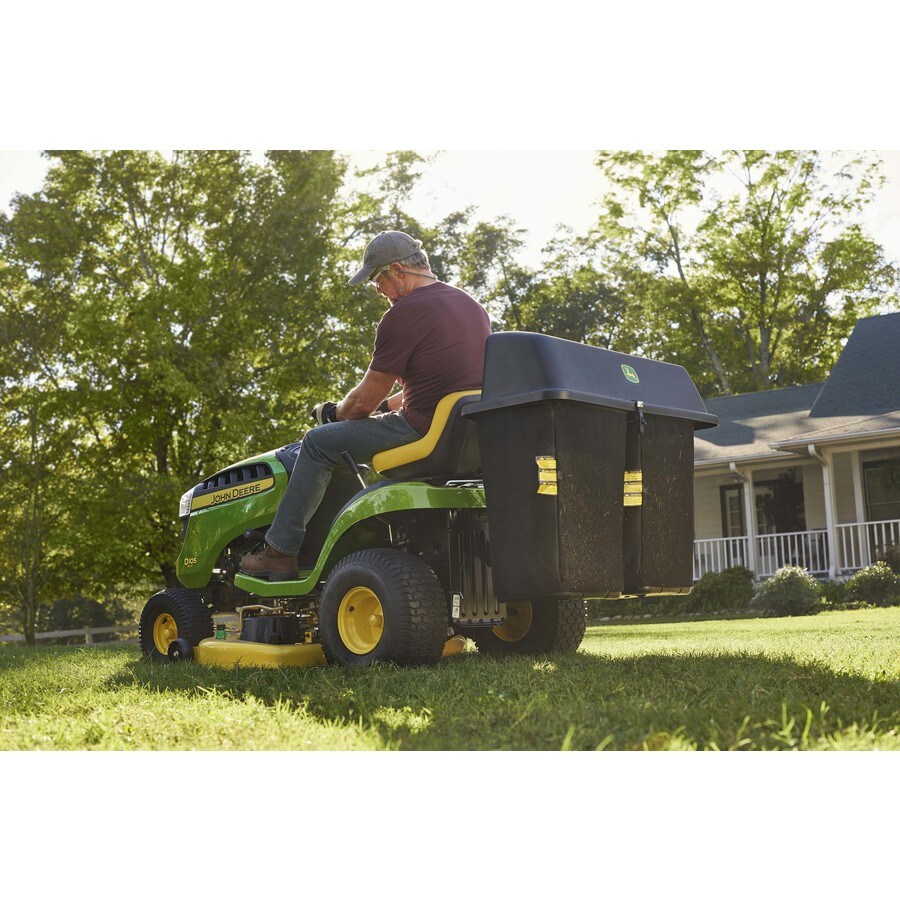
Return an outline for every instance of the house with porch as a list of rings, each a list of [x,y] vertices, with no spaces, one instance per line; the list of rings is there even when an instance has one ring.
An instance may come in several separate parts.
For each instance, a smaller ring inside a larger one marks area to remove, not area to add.
[[[859,320],[826,382],[706,400],[707,409],[719,417],[719,427],[695,432],[694,514],[695,518],[694,577],[742,564],[764,579],[785,565],[800,565],[821,579],[843,578],[875,561],[887,548],[900,543],[900,312]]]

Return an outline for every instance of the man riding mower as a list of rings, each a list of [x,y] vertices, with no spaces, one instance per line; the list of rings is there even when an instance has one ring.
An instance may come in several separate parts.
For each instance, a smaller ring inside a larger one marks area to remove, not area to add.
[[[367,665],[384,660],[403,665],[432,663],[470,637],[482,654],[574,653],[584,636],[587,599],[688,593],[692,583],[694,429],[715,426],[687,372],[680,367],[528,332],[508,332],[486,338],[482,391],[456,391],[440,400],[427,433],[417,440],[374,454],[371,467],[382,477],[370,484],[349,452],[335,473],[305,531],[294,577],[282,581],[240,572],[241,558],[262,546],[300,452],[300,442],[241,461],[209,477],[183,495],[179,511],[184,537],[176,572],[183,587],[166,589],[148,600],[140,620],[140,648],[151,659],[190,659],[214,665]]]

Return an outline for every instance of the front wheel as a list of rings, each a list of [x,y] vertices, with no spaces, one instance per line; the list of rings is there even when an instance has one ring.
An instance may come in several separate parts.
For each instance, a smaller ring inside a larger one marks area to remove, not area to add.
[[[170,644],[179,639],[186,640],[192,648],[205,638],[213,636],[213,624],[210,612],[200,596],[192,591],[178,588],[169,588],[154,595],[146,604],[141,614],[139,626],[139,640],[142,654],[153,661],[167,661]]]
[[[399,550],[379,549],[353,553],[340,562],[329,575],[321,596],[319,614],[319,628],[324,653],[328,662],[346,665],[368,665],[377,661],[392,661],[401,665],[433,664],[440,660],[447,635],[448,611],[443,589],[431,568],[419,559]]]
[[[492,656],[527,654],[573,653],[581,644],[586,630],[587,612],[586,603],[580,599],[564,599],[557,601],[508,601],[507,606],[507,620],[494,628],[459,628],[460,633],[473,640],[481,653]]]

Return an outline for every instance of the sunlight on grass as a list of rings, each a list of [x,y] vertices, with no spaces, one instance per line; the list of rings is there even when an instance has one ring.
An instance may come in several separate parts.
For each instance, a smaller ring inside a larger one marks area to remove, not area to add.
[[[366,669],[216,669],[195,664],[151,664],[140,659],[136,646],[0,648],[0,749],[379,750],[383,749],[724,750],[900,749],[900,608],[838,612],[805,618],[593,626],[589,628],[580,652],[566,656],[490,659],[471,651],[447,658],[434,667],[401,669],[389,663]]]
[[[416,734],[425,730],[431,723],[431,710],[424,709],[417,714],[408,706],[398,709],[393,707],[379,707],[373,711],[372,716],[373,720],[382,724],[393,730],[406,730],[412,734]]]
[[[537,660],[532,667],[535,672],[544,672],[550,674],[554,673],[558,670],[556,664],[547,660]]]

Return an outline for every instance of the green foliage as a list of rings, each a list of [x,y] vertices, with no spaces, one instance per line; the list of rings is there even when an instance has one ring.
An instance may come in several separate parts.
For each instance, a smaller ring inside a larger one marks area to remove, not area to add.
[[[594,620],[612,616],[633,617],[656,616],[678,616],[687,614],[728,612],[747,609],[754,594],[754,575],[747,567],[736,566],[718,573],[710,572],[701,577],[688,595],[669,595],[654,597],[587,601],[589,618]]]
[[[885,549],[879,556],[877,560],[887,565],[895,574],[900,575],[900,544],[895,544]]]
[[[837,607],[843,605],[846,601],[846,582],[831,580],[820,584],[821,589],[822,601],[826,606],[833,606]]]
[[[509,217],[502,217],[491,223],[481,222],[474,226],[467,235],[459,256],[459,276],[461,286],[484,303],[494,322],[503,322],[503,330],[525,330],[521,309],[522,300],[533,281],[535,274],[517,264],[516,255],[524,245],[524,229],[518,228]]]
[[[703,575],[693,587],[690,596],[690,611],[708,612],[747,609],[754,594],[754,575],[747,567],[737,566],[726,569],[719,573],[709,572]]]
[[[606,348],[630,350],[629,312],[625,296],[610,274],[599,271],[594,263],[590,241],[576,237],[570,229],[560,229],[558,236],[544,248],[544,262],[541,270],[526,287],[517,306],[517,325],[522,329]]]
[[[845,338],[857,318],[896,303],[897,269],[886,261],[881,247],[863,232],[858,221],[860,211],[871,202],[880,183],[878,159],[811,152],[730,150],[715,154],[698,151],[670,151],[662,153],[600,152],[596,163],[611,185],[593,238],[606,260],[603,271],[639,268],[643,277],[631,279],[631,300],[644,308],[644,327],[638,334],[644,353],[684,365],[696,376],[701,393],[734,393],[823,380],[833,366]]]
[[[795,616],[804,615],[814,612],[821,596],[821,588],[817,580],[803,568],[795,566],[785,566],[778,570],[775,575],[763,582],[756,591],[751,605],[766,610],[769,615],[782,616]]]
[[[848,601],[859,602],[880,606],[900,605],[900,576],[886,562],[880,561],[855,573],[846,583],[845,595]]]
[[[334,203],[344,165],[330,153],[272,152],[261,166],[241,152],[175,152],[169,159],[157,153],[118,151],[109,153],[55,152],[43,190],[18,199],[13,217],[2,224],[3,253],[20,282],[0,302],[20,324],[22,353],[35,378],[19,387],[26,395],[45,387],[66,410],[74,437],[64,454],[77,460],[75,514],[80,526],[77,541],[85,574],[109,579],[124,560],[136,576],[172,579],[179,538],[173,512],[184,488],[250,448],[275,446],[297,436],[311,402],[363,366],[372,321],[358,322],[335,284],[327,262],[336,225]],[[34,325],[50,316],[54,346],[33,340]],[[332,335],[344,312],[340,354],[332,352]],[[131,510],[126,527],[112,527],[124,510]],[[48,434],[54,426],[41,422],[41,433]]]

